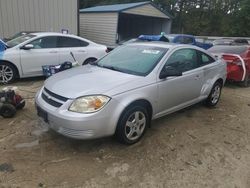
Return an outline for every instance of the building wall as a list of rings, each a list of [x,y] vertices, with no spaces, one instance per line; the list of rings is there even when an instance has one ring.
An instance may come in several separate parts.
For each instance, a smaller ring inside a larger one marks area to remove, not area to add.
[[[95,42],[109,46],[112,46],[116,44],[116,39],[118,20],[118,13],[81,13],[80,16],[80,36],[86,38]]]
[[[9,37],[20,31],[52,31],[61,32],[61,29],[68,29],[71,34],[77,34],[78,30],[78,9],[77,0],[15,0],[0,0],[0,38]]]

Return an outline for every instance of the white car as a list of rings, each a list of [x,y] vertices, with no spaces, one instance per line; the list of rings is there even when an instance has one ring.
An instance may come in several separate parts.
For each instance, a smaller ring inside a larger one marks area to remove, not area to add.
[[[9,83],[13,81],[18,78],[33,77],[42,75],[42,65],[56,65],[68,61],[74,61],[70,53],[71,52],[74,54],[75,58],[79,63],[83,64],[87,64],[96,60],[106,55],[107,51],[107,47],[82,38],[77,36],[67,34],[48,32],[32,33],[19,37],[7,42],[8,48],[4,51],[0,53],[0,83]]]

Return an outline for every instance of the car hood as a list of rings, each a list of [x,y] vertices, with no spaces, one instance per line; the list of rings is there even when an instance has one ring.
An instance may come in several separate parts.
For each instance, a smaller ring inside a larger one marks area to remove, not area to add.
[[[68,98],[76,98],[82,96],[88,95],[101,94],[105,95],[107,93],[111,96],[124,91],[118,90],[116,89],[118,88],[132,82],[136,82],[137,80],[141,80],[141,77],[120,72],[94,66],[90,65],[79,67],[64,71],[56,74],[48,79],[45,83],[45,88],[54,93]],[[114,92],[110,91],[114,90]]]

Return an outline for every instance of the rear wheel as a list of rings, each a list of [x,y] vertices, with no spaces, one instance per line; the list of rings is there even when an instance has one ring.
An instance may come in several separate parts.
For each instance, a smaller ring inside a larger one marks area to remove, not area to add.
[[[122,143],[130,145],[134,144],[140,140],[143,136],[145,133],[150,121],[147,109],[141,106],[132,106],[134,107],[129,107],[123,114],[120,118],[119,122],[117,126],[115,137]]]
[[[221,83],[217,81],[214,85],[212,89],[210,94],[206,100],[206,102],[205,100],[207,106],[212,107],[216,106],[219,101],[221,94],[222,89],[222,85]]]
[[[15,81],[15,80],[17,76],[17,71],[15,67],[9,63],[4,62],[0,62],[0,83],[5,84],[10,83],[14,81]]]

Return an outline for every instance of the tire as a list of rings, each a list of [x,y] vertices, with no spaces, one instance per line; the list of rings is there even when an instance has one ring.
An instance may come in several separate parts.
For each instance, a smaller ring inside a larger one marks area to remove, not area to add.
[[[14,82],[16,79],[18,74],[16,69],[12,64],[5,62],[0,62],[0,83],[2,84],[6,84]]]
[[[10,118],[14,117],[16,113],[16,109],[13,105],[9,104],[3,104],[3,105],[0,110],[0,115],[4,117],[5,118]]]
[[[145,107],[137,105],[135,105],[135,106],[127,108],[126,110],[121,116],[118,123],[116,130],[115,136],[118,141],[124,144],[131,145],[136,143],[142,138],[146,131],[149,125],[150,121],[150,119],[147,111]]]
[[[243,81],[239,84],[243,87],[249,87],[250,77],[250,75],[246,75],[246,76],[244,80],[245,81]]]
[[[85,60],[82,65],[86,65],[90,63],[94,62],[98,59],[94,58],[90,58],[86,60]]]
[[[217,81],[213,86],[213,87],[208,97],[205,102],[205,104],[209,107],[215,107],[219,101],[221,94],[222,89],[222,85],[221,83]]]

